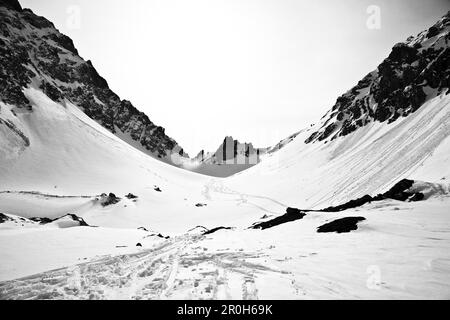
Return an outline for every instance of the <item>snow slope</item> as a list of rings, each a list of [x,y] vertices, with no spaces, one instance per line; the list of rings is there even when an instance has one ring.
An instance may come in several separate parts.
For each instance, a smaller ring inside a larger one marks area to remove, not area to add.
[[[4,152],[0,153],[0,212],[25,218],[42,217],[53,219],[71,213],[81,216],[88,224],[98,228],[80,227],[60,229],[58,225],[28,226],[22,227],[20,223],[0,229],[0,280],[11,279],[55,268],[65,267],[104,254],[112,255],[139,250],[135,245],[139,241],[144,247],[160,241],[159,237],[144,239],[144,236],[161,233],[165,236],[183,234],[198,225],[211,228],[224,224],[235,226],[247,226],[261,216],[261,211],[243,201],[240,196],[211,191],[210,186],[216,184],[211,178],[174,167],[152,158],[131,146],[88,117],[70,102],[55,103],[37,89],[30,88],[23,90],[33,106],[30,112],[0,102],[0,118],[10,125],[1,124],[0,144]],[[118,203],[107,206],[102,206],[100,194],[113,192],[121,199]],[[277,203],[266,206],[277,207],[281,212],[284,208]],[[131,192],[137,199],[129,199],[124,196]],[[146,234],[140,227],[144,228],[150,232]],[[199,203],[206,205],[198,208]]]
[[[10,105],[0,104],[2,118],[10,120],[29,140],[30,146],[24,148],[18,138],[14,140],[7,135],[1,135],[0,140],[2,145],[9,146],[10,150],[1,154],[1,166],[0,171],[3,189],[16,189],[23,186],[23,180],[27,181],[28,189],[63,194],[79,194],[100,193],[105,186],[132,192],[124,186],[134,185],[136,189],[150,185],[154,182],[163,183],[164,179],[158,176],[158,170],[163,170],[167,172],[165,179],[176,176],[176,183],[194,183],[202,178],[188,172],[182,172],[178,169],[172,170],[156,161],[149,160],[145,155],[127,144],[88,117],[75,106],[66,100],[64,104],[53,102],[39,90],[33,88],[25,89],[26,97],[30,100],[33,108],[31,112],[25,112]]]
[[[317,128],[313,127],[298,135],[293,141],[258,165],[227,179],[225,183],[226,187],[237,192],[275,197],[280,201],[302,208],[321,208],[331,205],[336,205],[369,194],[376,194],[385,191],[402,178],[408,178],[433,182],[450,180],[450,95],[443,94],[428,101],[417,112],[389,124],[373,122],[348,135],[326,143],[304,144],[305,138]]]
[[[83,113],[75,106],[67,101],[63,104],[56,103],[47,98],[41,91],[31,88],[25,90],[27,98],[31,101],[33,108],[32,112],[13,114],[14,107],[0,103],[0,117],[7,119],[29,140],[29,146],[23,147],[19,139],[11,139],[11,135],[0,135],[0,144],[8,146],[13,152],[1,154],[0,161],[0,191],[9,191],[0,193],[0,212],[32,217],[42,216],[52,218],[71,212],[83,217],[89,224],[118,227],[137,227],[145,225],[155,229],[164,228],[164,232],[184,232],[195,224],[209,224],[207,217],[211,217],[213,221],[221,220],[225,223],[234,219],[248,219],[245,206],[240,210],[234,210],[234,203],[229,201],[230,196],[224,195],[209,205],[201,208],[194,206],[198,203],[209,202],[207,188],[211,178],[168,165],[150,157],[132,147],[102,127]],[[96,195],[112,192],[122,199],[117,205],[104,207],[94,199]],[[140,197],[136,202],[123,197],[130,192]],[[161,192],[156,192],[155,187],[160,188]],[[251,218],[255,217],[255,213],[250,213]]]

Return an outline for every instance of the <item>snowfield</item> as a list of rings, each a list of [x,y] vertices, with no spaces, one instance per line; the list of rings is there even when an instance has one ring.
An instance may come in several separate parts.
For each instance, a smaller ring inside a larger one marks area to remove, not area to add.
[[[24,93],[32,103],[32,111],[19,110],[13,106],[0,103],[0,117],[9,124],[0,123],[0,211],[6,219],[0,226],[0,299],[323,299],[334,298],[369,299],[450,299],[450,197],[449,193],[450,165],[450,96],[443,94],[430,100],[416,112],[391,124],[374,123],[329,143],[303,143],[313,128],[302,131],[280,150],[269,154],[260,164],[229,178],[214,178],[183,170],[156,160],[134,148],[93,121],[68,101],[56,104],[36,88],[27,88]],[[414,185],[415,191],[424,193],[426,199],[418,202],[386,200],[335,213],[309,212],[303,218],[263,230],[249,229],[253,224],[283,215],[288,207],[318,209],[340,204],[367,194],[374,195],[385,191],[404,178],[425,181]],[[317,233],[317,227],[343,217],[365,217],[350,233]],[[83,219],[89,226],[81,226],[66,214],[73,214]],[[37,218],[51,218],[51,223],[39,223]],[[220,228],[215,233],[203,234],[207,230]],[[130,192],[138,198],[126,197]]]
[[[240,192],[251,190],[255,194],[268,196],[275,195],[280,200],[300,208],[319,208],[338,204],[369,194],[377,194],[385,191],[403,178],[408,178],[432,182],[441,182],[450,181],[450,96],[443,94],[428,101],[416,112],[391,124],[374,122],[361,128],[345,137],[341,137],[327,144],[320,143],[304,144],[305,138],[317,129],[312,127],[299,134],[293,141],[260,164],[230,178],[226,182],[227,186]]]
[[[411,203],[389,201],[339,213],[325,214],[311,213],[301,220],[265,230],[222,230],[210,235],[184,234],[166,240],[148,236],[149,232],[134,230],[80,227],[70,229],[26,230],[3,232],[0,237],[2,261],[8,257],[10,262],[0,268],[3,280],[54,268],[56,269],[15,280],[2,282],[0,286],[1,297],[7,299],[266,299],[450,299],[450,280],[448,276],[450,265],[450,229],[448,218],[449,197],[438,197],[429,202]],[[356,215],[367,217],[354,232],[341,234],[316,233],[316,227],[335,218]],[[143,247],[134,247],[139,240]],[[129,246],[124,248],[114,247],[120,245]]]

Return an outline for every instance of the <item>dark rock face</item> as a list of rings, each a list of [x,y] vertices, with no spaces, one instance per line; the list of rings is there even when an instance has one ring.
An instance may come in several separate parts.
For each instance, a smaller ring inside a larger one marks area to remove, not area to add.
[[[290,207],[286,209],[286,213],[283,215],[270,220],[254,224],[251,228],[254,229],[260,229],[262,230],[276,226],[284,223],[293,221],[301,219],[306,215],[304,212],[296,208],[290,208]]]
[[[376,197],[375,198],[383,199],[384,198],[389,198],[401,201],[405,201],[409,198],[414,195],[413,193],[409,192],[406,191],[413,186],[414,182],[415,181],[407,179],[403,179],[397,183],[389,190],[383,194]]]
[[[37,222],[41,224],[47,224],[52,222],[53,220],[49,218],[44,217],[40,218],[42,217],[33,217],[29,219],[35,222]]]
[[[0,223],[4,223],[4,222],[12,220],[12,219],[5,215],[6,214],[0,213]]]
[[[118,203],[121,199],[118,197],[113,193],[109,193],[109,195],[106,195],[104,192],[100,197],[100,202],[103,207],[111,205]]]
[[[206,152],[202,149],[193,159],[191,171],[197,172],[206,175],[218,177],[228,177],[247,169],[257,164],[261,161],[263,155],[267,153],[270,148],[255,148],[252,143],[242,143],[228,135],[214,152]]]
[[[337,212],[353,208],[359,207],[367,203],[374,201],[374,198],[369,195],[366,195],[362,197],[354,200],[350,200],[350,201],[344,204],[333,207],[329,207],[322,210],[320,211],[327,212]]]
[[[65,98],[78,106],[90,117],[113,133],[123,133],[128,135],[152,155],[171,163],[170,156],[174,149],[180,149],[181,156],[186,156],[178,146],[176,142],[165,134],[165,129],[152,123],[148,117],[133,106],[129,101],[120,99],[113,91],[109,89],[107,81],[98,73],[90,60],[86,61],[81,58],[71,39],[58,31],[51,22],[44,18],[36,15],[29,9],[22,9],[17,1],[9,0],[0,0],[0,101],[22,108],[28,108],[30,103],[24,94],[23,89],[31,85],[31,79],[35,79],[40,88],[48,97],[56,102],[63,102]]]
[[[68,214],[65,216],[68,216],[72,218],[72,220],[79,222],[79,225],[82,226],[89,226],[84,220],[83,218],[76,216],[78,215],[72,214]],[[63,217],[59,218],[60,219]]]
[[[197,207],[203,207],[208,205],[203,203],[202,203],[198,203],[194,205]]]
[[[0,0],[0,6],[4,6],[13,9],[17,11],[22,11],[22,8],[18,0]]]
[[[226,227],[220,226],[222,227],[217,227],[204,232],[203,235],[206,235],[211,234],[220,230],[229,230],[233,228],[229,227]]]
[[[395,45],[390,54],[375,70],[367,75],[354,87],[346,93],[339,97],[329,113],[322,120],[321,127],[307,138],[305,143],[310,143],[316,141],[331,140],[347,135],[372,122],[386,122],[390,123],[401,117],[406,117],[421,107],[425,101],[445,92],[449,93],[450,89],[450,11],[433,26],[428,30],[421,33],[415,37],[408,38],[406,42]]]
[[[84,219],[74,214],[67,214],[65,215],[55,219],[52,219],[44,217],[34,217],[29,219],[36,222],[38,222],[41,224],[46,224],[57,221],[61,219],[66,217],[70,217],[73,221],[75,221],[79,223],[79,226],[89,226],[84,220]]]
[[[414,184],[414,180],[403,179],[394,185],[391,189],[384,193],[373,197],[369,195],[366,195],[362,197],[337,206],[331,207],[326,208],[318,211],[329,212],[337,212],[353,208],[359,207],[367,203],[375,201],[379,201],[387,199],[391,199],[401,201],[420,201],[424,199],[424,195],[419,192],[412,192],[408,191]]]
[[[357,230],[358,226],[357,227],[358,222],[366,220],[364,217],[346,217],[344,218],[338,219],[318,227],[317,232],[322,233],[332,232],[343,233],[349,232],[355,230]]]
[[[267,152],[267,148],[255,148],[252,143],[242,143],[230,136],[226,136],[219,148],[213,153],[205,154],[205,150],[201,150],[195,159],[205,164],[212,165],[240,164],[241,165],[254,165],[260,162],[260,155],[261,155]]]

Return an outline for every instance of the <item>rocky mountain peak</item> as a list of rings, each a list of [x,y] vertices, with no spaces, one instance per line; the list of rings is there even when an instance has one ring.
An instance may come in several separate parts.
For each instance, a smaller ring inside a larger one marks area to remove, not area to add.
[[[205,150],[201,150],[195,157],[184,162],[184,167],[189,170],[203,174],[220,177],[226,177],[242,171],[251,167],[257,164],[261,161],[263,155],[267,153],[270,148],[255,148],[252,143],[242,143],[230,136],[226,136],[215,152],[206,152]]]
[[[250,164],[257,164],[260,160],[259,156],[266,152],[267,149],[255,148],[252,143],[242,143],[235,139],[231,136],[226,136],[221,144],[215,152],[206,153],[203,149],[198,154],[194,159],[204,163],[213,164],[249,164],[249,159],[252,159]]]
[[[414,112],[424,104],[424,102],[442,93],[448,94],[450,86],[450,50],[449,46],[450,38],[450,11],[436,23],[436,24],[414,37],[410,37],[404,42],[396,44],[387,58],[380,64],[376,70],[368,74],[353,88],[339,97],[330,111],[325,115],[312,134],[306,139],[305,143],[333,140],[339,137],[347,135],[372,122],[385,122],[390,123],[400,118],[405,117]]]
[[[175,140],[165,135],[165,129],[154,124],[147,115],[135,108],[129,100],[123,100],[109,88],[107,81],[99,74],[90,60],[86,61],[80,57],[71,39],[67,36],[60,33],[50,21],[33,13],[30,9],[22,9],[18,1],[1,0],[0,13],[0,82],[0,100],[13,106],[31,111],[30,102],[24,94],[23,89],[29,87],[35,87],[43,92],[52,100],[63,104],[68,100],[80,108],[91,118],[116,135],[147,153],[167,162],[172,163],[171,155],[175,149],[178,155],[186,156]]]

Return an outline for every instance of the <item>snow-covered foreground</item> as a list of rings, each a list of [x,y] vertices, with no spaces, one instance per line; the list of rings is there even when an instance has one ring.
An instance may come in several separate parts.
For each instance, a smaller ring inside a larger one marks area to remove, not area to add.
[[[5,230],[0,234],[1,261],[9,261],[1,266],[2,279],[13,277],[57,267],[62,268],[11,281],[0,282],[0,298],[7,299],[51,298],[56,299],[321,299],[333,298],[368,299],[417,299],[450,299],[450,225],[448,217],[449,196],[433,198],[426,202],[407,203],[390,200],[366,205],[362,208],[349,210],[339,213],[309,213],[302,219],[264,230],[238,228],[234,230],[221,230],[209,235],[198,234],[196,230],[168,239],[149,236],[151,231],[80,227],[68,229],[39,230],[35,229]],[[316,228],[328,221],[345,216],[362,216],[367,219],[359,224],[357,230],[349,233],[317,233]],[[135,247],[136,242],[140,242],[143,247]],[[127,248],[115,248],[121,245]]]

